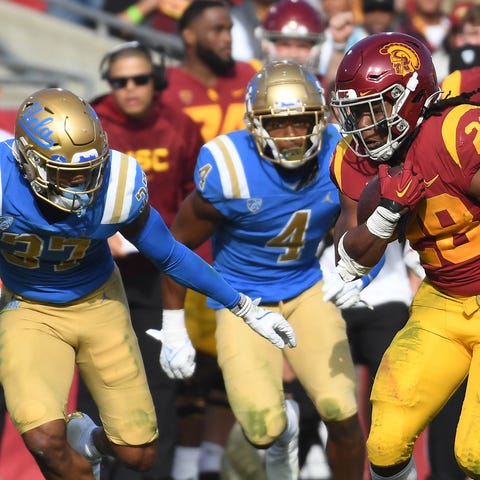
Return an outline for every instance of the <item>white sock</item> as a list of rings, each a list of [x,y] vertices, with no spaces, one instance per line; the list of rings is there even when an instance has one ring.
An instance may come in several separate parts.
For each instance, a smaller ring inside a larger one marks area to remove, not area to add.
[[[187,447],[177,446],[174,453],[172,472],[172,478],[175,480],[195,480],[198,476],[198,464],[200,453],[200,448],[196,447]]]
[[[417,473],[415,463],[412,457],[406,467],[401,471],[393,476],[385,477],[379,475],[374,472],[370,466],[371,479],[374,480],[417,480]]]
[[[296,406],[294,406],[295,401],[292,399],[288,399],[285,401],[286,409],[287,421],[287,425],[283,433],[278,437],[277,442],[283,444],[288,444],[293,437],[298,431],[298,423],[299,419],[297,413]]]
[[[204,441],[201,444],[200,448],[199,471],[202,472],[220,472],[224,449],[221,445],[212,442]]]

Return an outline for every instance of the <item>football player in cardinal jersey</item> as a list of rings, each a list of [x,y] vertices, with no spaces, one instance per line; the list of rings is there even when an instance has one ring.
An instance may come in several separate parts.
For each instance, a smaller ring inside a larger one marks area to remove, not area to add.
[[[269,62],[248,84],[246,98],[246,129],[219,136],[202,147],[195,171],[196,190],[187,197],[172,225],[172,233],[189,247],[195,248],[212,235],[214,266],[223,275],[273,310],[283,313],[295,328],[299,347],[285,352],[285,356],[324,420],[329,431],[327,451],[334,478],[345,480],[361,480],[364,466],[364,440],[357,413],[355,394],[355,379],[343,319],[333,304],[323,300],[322,275],[316,253],[319,242],[329,229],[339,210],[337,190],[328,175],[329,158],[340,138],[337,128],[328,123],[323,90],[315,76],[303,67],[293,62]],[[258,448],[266,449],[266,467],[268,480],[292,480],[298,478],[298,413],[295,403],[284,398],[282,380],[283,357],[263,341],[259,341],[245,329],[236,326],[231,315],[214,300],[209,303],[217,312],[217,351],[230,404],[248,440]],[[164,299],[166,308],[181,310],[183,304],[181,291],[167,279]]]
[[[402,216],[409,215],[405,234],[414,249],[418,251],[426,276],[413,301],[409,320],[386,351],[374,382],[371,397],[373,412],[367,446],[372,479],[416,480],[417,476],[412,454],[416,439],[468,375],[467,389],[456,435],[455,457],[467,476],[480,479],[479,434],[472,427],[480,413],[478,394],[479,375],[476,356],[480,340],[478,333],[480,277],[480,254],[476,244],[480,222],[480,181],[478,147],[478,123],[480,107],[464,96],[438,100],[441,95],[430,53],[421,42],[407,35],[398,33],[381,33],[362,40],[349,50],[339,66],[332,101],[345,141],[339,144],[331,164],[331,173],[341,191],[342,210],[335,228],[338,257],[337,270],[344,279],[350,280],[364,274],[378,261],[392,237]],[[381,198],[378,206],[364,224],[357,225],[356,203],[366,182],[378,172]],[[389,165],[403,164],[403,173],[392,177],[387,174]]]
[[[125,292],[106,239],[119,230],[159,269],[184,284],[214,297],[278,347],[296,343],[293,331],[283,316],[260,308],[248,297],[234,289],[210,266],[185,246],[174,240],[161,217],[149,204],[146,176],[135,158],[109,148],[103,127],[91,106],[70,91],[51,88],[32,93],[19,107],[15,127],[15,137],[0,144],[1,225],[0,246],[0,277],[3,281],[0,316],[0,378],[10,416],[46,479],[99,479],[102,455],[114,455],[133,470],[147,471],[155,460],[158,431],[154,406],[150,395],[139,348],[131,323]],[[194,351],[181,318],[163,320],[160,364],[170,377],[191,375],[195,366]],[[98,428],[89,417],[77,411],[67,417],[66,406],[76,363],[97,404],[103,426]]]
[[[321,46],[324,39],[325,21],[319,11],[305,0],[281,0],[272,6],[259,31],[262,47],[266,61],[281,60],[291,60],[310,68],[314,72],[318,72]]]
[[[480,101],[480,91],[479,87],[480,83],[480,66],[472,66],[474,67],[452,71],[442,82],[443,97],[449,96],[450,97],[458,95],[465,92],[466,93],[476,91],[471,97],[472,100]]]

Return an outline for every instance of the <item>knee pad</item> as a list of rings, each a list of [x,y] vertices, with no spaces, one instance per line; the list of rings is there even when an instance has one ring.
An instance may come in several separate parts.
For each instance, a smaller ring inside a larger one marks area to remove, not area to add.
[[[267,448],[282,434],[286,427],[287,423],[286,413],[283,408],[279,409],[276,408],[267,410],[251,412],[247,413],[241,423],[245,435],[248,441],[254,446],[261,449]]]
[[[369,437],[366,442],[369,462],[375,465],[382,467],[386,467],[403,463],[407,461],[412,456],[414,445],[414,439],[408,438],[404,435],[392,425],[388,432],[384,429],[380,432],[372,426]]]
[[[460,446],[455,445],[455,457],[460,468],[465,472],[468,477],[476,478],[480,478],[480,467],[478,463],[478,444],[472,445],[467,443]]]

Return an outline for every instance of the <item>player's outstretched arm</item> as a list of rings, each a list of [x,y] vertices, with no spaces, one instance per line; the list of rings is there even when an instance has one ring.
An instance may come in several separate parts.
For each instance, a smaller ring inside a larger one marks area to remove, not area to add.
[[[216,300],[245,321],[249,326],[276,346],[282,348],[287,344],[294,347],[296,343],[295,335],[289,323],[280,315],[264,309],[229,285],[219,273],[189,248],[175,239],[156,210],[148,205],[135,221],[121,231],[130,241],[162,271],[177,283],[200,292]],[[191,344],[184,323],[183,303],[184,291],[178,287],[174,287],[170,283],[168,298],[164,298],[167,319],[162,330],[161,338],[163,342],[164,357],[161,361],[162,367],[173,378],[185,378],[193,373],[194,361]],[[149,332],[159,337],[161,333]],[[194,225],[190,222],[189,228]],[[171,281],[166,279],[167,284]]]

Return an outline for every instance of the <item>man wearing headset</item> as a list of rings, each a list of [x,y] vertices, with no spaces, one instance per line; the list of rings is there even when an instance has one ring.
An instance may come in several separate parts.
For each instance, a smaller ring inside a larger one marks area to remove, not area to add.
[[[112,147],[137,158],[148,179],[151,204],[161,213],[167,225],[171,223],[181,201],[193,188],[193,172],[197,154],[203,141],[197,126],[182,110],[164,104],[161,99],[161,92],[166,85],[162,61],[155,61],[154,54],[147,46],[136,41],[119,44],[105,55],[100,65],[100,75],[110,85],[110,92],[93,100],[92,105],[100,118]],[[115,235],[109,242],[122,276],[130,307],[133,326],[137,334],[146,369],[147,377],[154,401],[160,432],[159,452],[155,466],[148,474],[159,480],[170,477],[175,439],[175,384],[158,367],[160,344],[145,334],[146,329],[158,327],[158,315],[162,308],[160,288],[160,273],[154,266],[120,235]],[[96,420],[96,409],[83,383],[79,390],[79,409],[91,413]],[[142,474],[133,472],[115,463],[111,477],[117,479],[145,479]]]

